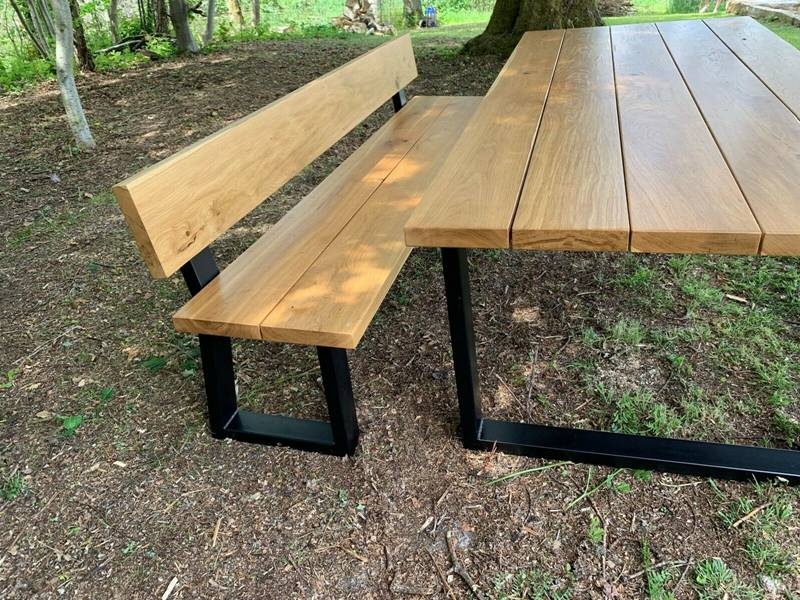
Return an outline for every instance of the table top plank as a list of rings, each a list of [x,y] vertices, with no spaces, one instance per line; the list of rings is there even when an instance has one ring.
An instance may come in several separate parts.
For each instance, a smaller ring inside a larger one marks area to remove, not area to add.
[[[800,255],[800,121],[714,34],[703,22],[662,23],[658,28],[720,147],[764,233],[760,253],[771,255]],[[767,46],[759,52],[770,51]]]
[[[615,93],[610,33],[608,28],[585,28],[567,30],[532,155],[513,225],[511,243],[514,248],[565,250],[623,251],[628,249],[629,225]]]
[[[563,30],[526,32],[484,99],[405,227],[405,240],[409,246],[507,248],[510,243],[510,230],[520,190],[564,35]]]
[[[618,102],[631,228],[631,250],[639,252],[754,254],[758,252],[761,231],[656,28],[652,25],[632,25],[611,28],[615,65]],[[703,24],[698,24],[713,36]]]
[[[796,116],[800,119],[800,52],[793,46],[773,33],[750,17],[733,17],[731,18],[709,19],[704,22],[758,78],[778,96]]]

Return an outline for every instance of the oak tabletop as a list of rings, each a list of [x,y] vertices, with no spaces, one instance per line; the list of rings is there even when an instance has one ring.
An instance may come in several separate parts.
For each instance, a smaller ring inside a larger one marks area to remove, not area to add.
[[[404,228],[407,246],[732,254],[800,255],[800,52],[749,17],[726,18],[526,33],[494,82]]]

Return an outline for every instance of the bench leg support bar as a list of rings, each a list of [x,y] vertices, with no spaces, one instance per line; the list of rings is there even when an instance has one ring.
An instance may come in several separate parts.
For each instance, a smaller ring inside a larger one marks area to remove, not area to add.
[[[257,413],[238,409],[230,338],[216,336],[200,335],[201,356],[208,404],[209,425],[212,435],[219,439],[230,438],[240,441],[269,445],[281,445],[328,454],[341,455],[353,455],[357,446],[359,434],[346,351],[342,349],[322,347],[317,347],[330,422]]]
[[[340,348],[316,347],[318,355],[329,416],[329,422],[244,411],[238,408],[231,338],[227,337],[200,334],[199,340],[208,407],[209,427],[213,437],[220,439],[227,438],[253,443],[269,445],[281,445],[333,455],[353,455],[357,447],[359,434],[346,351]],[[209,250],[205,249],[181,269],[190,292],[195,295],[220,273]]]
[[[468,449],[497,450],[534,457],[609,465],[618,468],[649,469],[693,475],[732,479],[741,479],[782,477],[795,484],[800,483],[800,451],[633,435],[504,421],[483,418],[481,414],[480,392],[475,350],[467,257],[465,249],[441,248],[463,442]]]

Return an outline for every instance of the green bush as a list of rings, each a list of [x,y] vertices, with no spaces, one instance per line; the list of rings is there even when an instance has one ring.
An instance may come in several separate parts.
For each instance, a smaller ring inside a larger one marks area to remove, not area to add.
[[[667,14],[677,14],[694,13],[699,11],[700,4],[700,0],[668,0],[667,5]]]
[[[138,17],[133,18],[121,18],[118,25],[118,34],[120,39],[137,36],[143,33],[141,22]]]
[[[51,79],[54,74],[53,66],[49,61],[36,57],[25,57],[11,54],[0,58],[0,92],[18,90],[28,84]]]
[[[166,58],[174,55],[176,51],[174,44],[169,40],[162,38],[152,38],[147,41],[146,49],[161,58]]]
[[[96,55],[94,58],[96,67],[98,71],[107,71],[123,69],[136,64],[147,62],[148,58],[140,54],[128,51],[110,52]]]

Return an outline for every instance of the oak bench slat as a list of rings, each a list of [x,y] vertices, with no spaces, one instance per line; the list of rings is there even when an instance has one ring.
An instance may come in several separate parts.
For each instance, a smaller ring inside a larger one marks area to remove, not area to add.
[[[368,141],[203,290],[176,313],[173,323],[179,331],[354,349],[410,252],[403,243],[402,226],[417,202],[421,188],[426,185],[478,102],[473,98],[415,97]],[[345,266],[367,262],[374,267],[358,274],[358,282]],[[347,293],[354,285],[360,290],[357,294]]]

